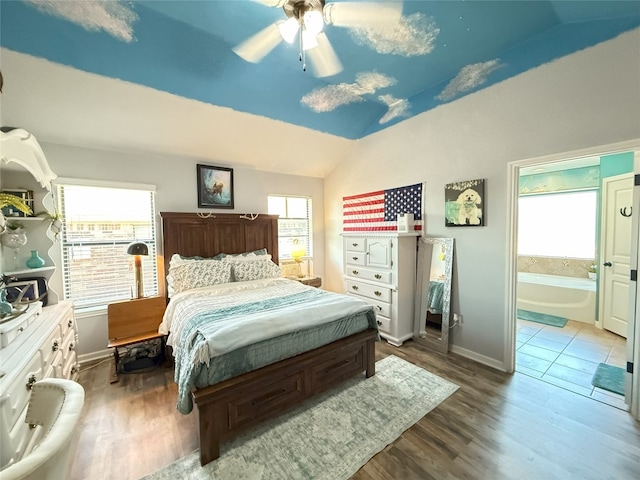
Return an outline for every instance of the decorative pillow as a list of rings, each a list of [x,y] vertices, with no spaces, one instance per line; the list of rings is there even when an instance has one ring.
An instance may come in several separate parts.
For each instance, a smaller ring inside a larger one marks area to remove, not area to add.
[[[204,287],[223,283],[227,283],[231,281],[231,263],[215,260],[200,260],[198,261],[188,261],[175,267],[172,265],[167,277],[168,287],[168,296],[171,297],[175,294],[190,289]]]
[[[234,281],[239,282],[271,278],[276,278],[282,276],[282,271],[280,267],[270,260],[261,260],[259,261],[251,261],[235,263],[233,265],[233,273]]]
[[[257,255],[250,253],[246,255],[239,254],[241,255],[229,255],[221,259],[222,261],[234,264],[247,262],[266,261],[271,261],[272,257],[268,254],[261,255]]]

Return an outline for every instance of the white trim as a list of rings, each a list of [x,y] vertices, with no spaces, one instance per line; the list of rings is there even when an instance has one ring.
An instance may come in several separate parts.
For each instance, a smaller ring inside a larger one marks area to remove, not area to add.
[[[449,349],[451,352],[485,365],[500,371],[506,372],[505,364],[493,358],[483,355],[479,354],[475,352],[452,344]]]
[[[78,361],[82,367],[84,364],[98,360],[104,359],[113,356],[112,350],[108,349],[106,350],[101,350],[81,355],[78,356]]]
[[[133,183],[87,179],[83,179],[67,177],[58,177],[51,183],[55,185],[65,185],[82,186],[95,187],[114,188],[138,190],[146,190],[156,192],[156,185],[152,184]]]
[[[634,170],[636,174],[640,173],[640,160],[638,154],[640,147],[640,138],[630,140],[571,151],[515,161],[508,163],[507,181],[507,221],[505,234],[509,242],[506,249],[506,276],[505,309],[506,320],[504,326],[505,348],[504,354],[506,371],[511,372],[515,367],[515,306],[516,298],[515,277],[517,270],[517,211],[518,179],[520,167],[538,164],[543,164],[594,156],[605,156],[611,154],[633,151],[635,156]],[[631,405],[631,412],[636,419],[640,419],[640,365],[635,365],[634,372],[632,376],[631,397],[626,399]],[[632,354],[636,364],[640,364],[640,328],[635,328],[634,345]],[[632,228],[633,234],[632,243],[637,246],[640,232]],[[635,310],[634,325],[637,325],[640,307]],[[640,210],[640,205],[634,204]]]
[[[634,370],[632,375],[626,374],[625,385],[625,400],[629,405],[629,411],[636,420],[640,420],[640,326],[637,321],[640,313],[640,300],[639,281],[630,281],[629,288],[629,319],[635,319],[629,322],[627,341],[627,361],[634,363]],[[630,270],[638,270],[640,251],[640,215],[632,215],[632,232],[631,247]],[[634,181],[633,194],[633,210],[640,213],[640,186],[636,186]],[[636,150],[634,154],[634,175],[640,175],[640,151]]]

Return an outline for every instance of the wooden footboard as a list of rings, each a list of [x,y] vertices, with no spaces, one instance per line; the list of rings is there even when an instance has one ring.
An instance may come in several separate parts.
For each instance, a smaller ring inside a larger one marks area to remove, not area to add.
[[[200,463],[204,465],[218,458],[220,443],[243,430],[278,415],[309,398],[365,370],[367,379],[375,374],[375,343],[378,331],[369,329],[316,349],[205,388],[194,391],[193,398],[198,411],[200,443]]]

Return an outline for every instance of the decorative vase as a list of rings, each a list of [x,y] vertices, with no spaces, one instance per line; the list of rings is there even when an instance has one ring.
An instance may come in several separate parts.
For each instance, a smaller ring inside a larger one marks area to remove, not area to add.
[[[0,235],[0,243],[5,246],[9,248],[18,248],[25,245],[27,241],[26,233],[21,229],[9,230],[11,229],[6,229],[5,232]]]
[[[28,259],[26,263],[27,267],[32,268],[39,268],[44,266],[45,264],[45,260],[39,256],[38,252],[37,250],[33,250],[32,249],[30,258]]]

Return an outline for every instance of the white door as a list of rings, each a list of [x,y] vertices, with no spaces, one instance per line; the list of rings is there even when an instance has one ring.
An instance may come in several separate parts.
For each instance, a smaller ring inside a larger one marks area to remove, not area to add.
[[[603,239],[601,251],[599,271],[600,275],[600,313],[599,317],[603,328],[626,338],[628,321],[631,241],[631,215],[633,184],[633,174],[629,173],[603,179],[601,239]]]

